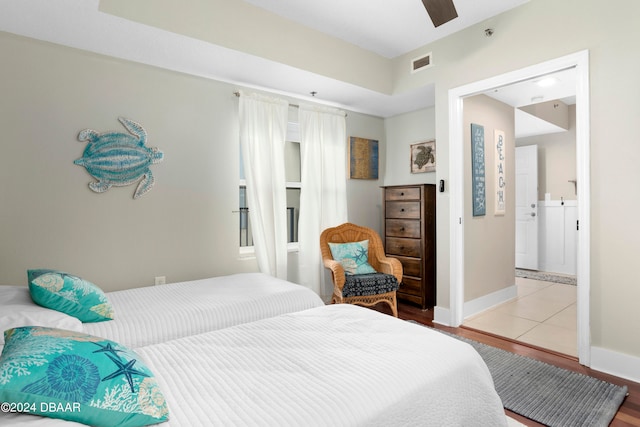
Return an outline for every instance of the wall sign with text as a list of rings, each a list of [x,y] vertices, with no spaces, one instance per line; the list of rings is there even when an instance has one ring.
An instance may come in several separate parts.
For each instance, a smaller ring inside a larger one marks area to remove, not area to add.
[[[494,133],[495,159],[495,168],[496,166],[494,183],[495,195],[495,206],[494,215],[504,215],[506,210],[506,183],[505,179],[506,173],[505,166],[506,168],[506,152],[505,135],[504,131],[499,130],[495,130]]]
[[[472,182],[472,196],[473,216],[482,216],[486,214],[486,193],[485,170],[484,134],[484,127],[480,125],[471,123],[471,130]]]

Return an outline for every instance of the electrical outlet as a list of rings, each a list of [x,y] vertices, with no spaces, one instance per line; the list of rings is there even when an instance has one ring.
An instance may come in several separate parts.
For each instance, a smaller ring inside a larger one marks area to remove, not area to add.
[[[155,285],[162,285],[166,284],[166,276],[159,276],[155,277]]]

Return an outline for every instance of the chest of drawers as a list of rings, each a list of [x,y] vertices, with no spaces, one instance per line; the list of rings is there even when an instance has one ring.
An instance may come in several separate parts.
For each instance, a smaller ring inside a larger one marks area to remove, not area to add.
[[[435,184],[421,184],[419,185],[395,186],[384,187],[384,242],[386,255],[399,259],[403,266],[403,282],[398,290],[397,295],[399,299],[411,302],[419,305],[424,309],[434,306],[436,302],[435,223]]]

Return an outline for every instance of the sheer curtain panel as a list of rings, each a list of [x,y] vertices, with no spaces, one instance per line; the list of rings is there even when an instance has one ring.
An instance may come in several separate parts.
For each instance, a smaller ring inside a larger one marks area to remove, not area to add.
[[[335,226],[347,221],[346,170],[346,127],[345,112],[330,108],[305,105],[299,107],[299,118],[301,147],[301,182],[302,188],[300,204],[299,235],[299,277],[302,284],[312,289],[325,299],[332,293],[329,283],[325,279],[320,250],[320,233],[326,228]]]
[[[284,153],[288,114],[288,101],[255,94],[245,94],[241,92],[239,103],[240,138],[247,188],[247,198],[249,209],[249,216],[253,231],[253,239],[257,261],[260,271],[282,279],[287,279],[287,231],[286,208],[286,187]]]

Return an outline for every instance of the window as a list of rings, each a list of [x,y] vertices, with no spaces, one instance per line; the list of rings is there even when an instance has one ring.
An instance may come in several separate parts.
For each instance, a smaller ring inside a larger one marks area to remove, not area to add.
[[[287,132],[287,141],[285,145],[285,166],[286,188],[287,210],[288,242],[295,245],[298,241],[298,227],[301,187],[301,173],[300,146],[298,134],[298,124],[289,122]],[[246,193],[246,183],[242,158],[242,153],[240,150],[240,174],[239,197],[239,247],[253,247],[253,241],[249,216],[249,208]]]

